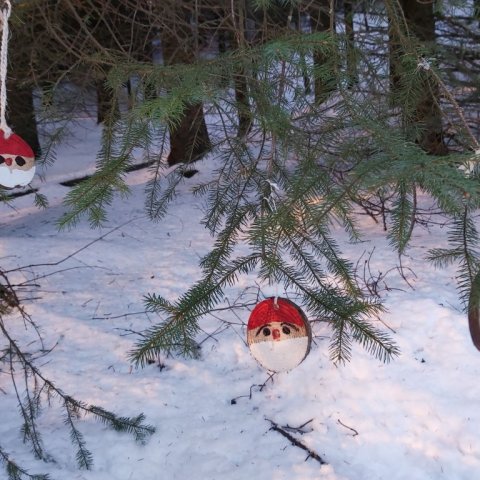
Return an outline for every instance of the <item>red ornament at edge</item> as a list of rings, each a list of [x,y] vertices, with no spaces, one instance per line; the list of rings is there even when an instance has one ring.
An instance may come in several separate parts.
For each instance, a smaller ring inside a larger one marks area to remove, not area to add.
[[[21,137],[13,133],[6,137],[4,131],[0,129],[0,185],[7,188],[13,188],[19,186],[25,186],[29,184],[33,178],[35,173],[35,164],[34,166],[35,156],[33,150]]]

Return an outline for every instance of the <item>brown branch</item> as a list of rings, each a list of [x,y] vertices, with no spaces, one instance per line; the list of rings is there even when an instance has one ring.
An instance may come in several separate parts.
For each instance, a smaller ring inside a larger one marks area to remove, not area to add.
[[[292,435],[280,426],[275,422],[267,418],[266,419],[271,425],[271,430],[276,431],[286,438],[296,447],[300,448],[308,453],[306,460],[311,457],[317,461],[322,465],[326,465],[328,463],[320,457],[317,453],[305,445],[305,444],[298,440]]]

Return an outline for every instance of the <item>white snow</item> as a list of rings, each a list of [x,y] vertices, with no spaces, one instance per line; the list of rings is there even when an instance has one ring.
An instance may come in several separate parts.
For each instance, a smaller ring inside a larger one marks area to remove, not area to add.
[[[29,195],[0,207],[1,240],[0,251],[2,269],[10,270],[20,266],[58,262],[116,227],[120,227],[59,265],[28,267],[10,274],[12,282],[32,281],[20,291],[28,311],[41,330],[46,348],[54,347],[51,353],[36,360],[44,373],[69,395],[127,416],[145,412],[146,421],[158,429],[145,446],[137,445],[129,435],[112,432],[89,418],[78,424],[95,459],[92,471],[78,471],[66,428],[54,402],[39,418],[45,446],[56,462],[46,463],[34,459],[19,431],[21,423],[7,368],[1,367],[0,386],[1,411],[0,444],[31,473],[50,473],[53,479],[118,480],[198,479],[205,480],[319,480],[473,480],[480,470],[480,354],[470,342],[466,315],[462,313],[455,288],[454,270],[436,270],[423,259],[427,250],[446,241],[442,227],[418,228],[402,265],[412,290],[395,268],[399,259],[389,250],[382,228],[366,216],[360,219],[366,237],[363,243],[351,245],[339,228],[338,237],[347,258],[364,261],[373,251],[370,267],[374,276],[382,272],[384,279],[378,285],[389,311],[381,318],[401,348],[401,356],[390,364],[383,364],[355,345],[352,362],[338,367],[329,360],[329,327],[322,323],[313,325],[314,342],[307,358],[295,370],[270,377],[253,359],[246,344],[246,324],[250,310],[222,311],[202,322],[202,359],[162,358],[163,370],[156,364],[135,370],[127,358],[138,333],[159,319],[144,314],[143,295],[153,291],[173,300],[199,277],[198,261],[213,240],[199,223],[199,201],[187,191],[199,177],[185,181],[182,192],[163,221],[154,224],[145,217],[143,187],[150,174],[144,169],[127,175],[133,194],[127,199],[117,199],[109,210],[109,227],[92,231],[85,221],[71,231],[58,231],[55,223],[64,211],[60,201],[69,190],[57,183],[83,165],[93,165],[100,132],[89,125],[59,151],[56,165],[43,184],[38,178],[33,182],[50,201],[48,210],[36,210]],[[304,434],[291,433],[329,463],[322,466],[274,430],[268,420],[293,427],[307,423]],[[26,349],[33,352],[41,346],[33,333],[12,316],[4,321]],[[232,302],[244,291],[245,302],[254,300],[255,278],[242,278],[237,288],[227,291]],[[206,161],[196,167],[206,179],[213,161]],[[264,295],[282,295],[286,292],[264,289]]]

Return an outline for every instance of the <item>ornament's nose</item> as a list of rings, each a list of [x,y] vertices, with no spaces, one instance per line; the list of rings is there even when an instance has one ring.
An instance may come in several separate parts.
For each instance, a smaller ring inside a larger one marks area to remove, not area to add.
[[[272,334],[274,340],[279,340],[280,338],[280,331],[277,329],[273,329]]]
[[[13,161],[12,158],[7,158],[9,157],[5,158],[5,163],[7,166],[11,166]]]

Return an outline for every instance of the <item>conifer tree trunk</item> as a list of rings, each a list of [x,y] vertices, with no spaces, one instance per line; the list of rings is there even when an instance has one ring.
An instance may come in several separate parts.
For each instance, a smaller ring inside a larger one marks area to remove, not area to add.
[[[310,16],[312,32],[325,32],[330,30],[332,22],[330,11],[330,0],[313,0],[308,8],[308,12]],[[319,104],[326,100],[329,94],[333,91],[335,87],[332,82],[317,74],[315,77],[314,85],[315,101]],[[326,57],[322,52],[316,51],[313,56],[314,65],[316,70],[319,71],[327,62],[331,62],[331,58]]]
[[[388,24],[389,22],[388,31],[389,41],[388,45],[389,49],[389,73],[390,91],[393,93],[399,89],[401,76],[400,60],[402,53],[402,51],[398,29],[397,20],[393,18],[395,9],[391,9],[389,12]],[[392,94],[390,100],[392,106],[396,106],[395,98]]]
[[[347,50],[347,74],[349,85],[352,85],[358,81],[357,73],[356,68],[356,61],[354,48],[355,48],[354,42],[355,38],[354,31],[354,15],[353,0],[345,0],[344,5],[345,27],[346,32]]]
[[[252,116],[251,107],[249,99],[248,87],[248,83],[245,70],[243,66],[239,66],[234,73],[234,80],[235,98],[238,115],[238,127],[237,136],[242,137],[248,134],[252,126]],[[236,24],[232,26],[232,32],[236,27],[237,31],[233,35],[237,49],[243,47],[245,43],[245,29],[246,9],[243,1],[238,3],[237,16]],[[228,10],[224,13],[228,14]]]
[[[419,130],[416,140],[426,152],[436,155],[443,155],[447,153],[447,149],[444,143],[441,111],[438,104],[439,88],[425,78],[416,106],[413,116],[413,121]],[[433,2],[424,2],[420,0],[399,0],[411,34],[415,35],[418,40],[428,45],[432,45],[436,41]],[[401,75],[399,59],[403,52],[396,32],[391,27],[390,32],[390,70],[391,86],[394,91],[399,88],[399,81]]]
[[[37,124],[34,107],[34,101],[32,88],[28,86],[21,86],[12,80],[7,83],[8,99],[7,120],[9,125],[15,133],[25,140],[30,146],[37,157],[41,154],[41,149],[38,134]]]
[[[248,93],[248,86],[247,79],[243,70],[243,68],[236,73],[234,78],[235,90],[235,97],[238,113],[238,136],[241,137],[247,135],[251,129],[252,125],[252,116]]]
[[[423,90],[423,94],[418,102],[415,117],[416,122],[423,127],[422,131],[418,140],[423,149],[429,153],[437,155],[442,155],[448,152],[443,140],[443,132],[441,111],[438,105],[438,87],[434,86],[430,82]],[[420,41],[430,44],[435,43],[435,29],[434,6],[434,2],[425,2],[417,0],[402,0],[405,16],[409,24],[412,31]]]
[[[302,70],[303,83],[306,95],[309,95],[311,92],[311,81],[306,63],[304,58],[300,61],[303,63]],[[302,23],[302,13],[299,8],[295,8],[293,14],[294,12],[294,19],[297,32],[301,34],[303,30]]]
[[[37,157],[41,155],[41,148],[39,140],[36,116],[35,114],[33,90],[34,86],[33,81],[28,80],[31,78],[29,64],[29,59],[30,49],[22,41],[24,40],[22,27],[17,29],[12,29],[12,36],[9,43],[9,47],[10,65],[15,67],[9,69],[7,77],[7,94],[8,98],[7,109],[7,122],[14,132],[25,140],[31,147]]]
[[[211,146],[203,110],[203,103],[199,102],[186,107],[180,124],[170,129],[170,152],[168,158],[168,165],[174,165],[180,163],[190,163],[199,159],[210,150]],[[190,64],[196,60],[195,42],[195,33],[192,25],[190,12],[180,8],[172,7],[172,22],[167,28],[163,28],[161,32],[162,51],[165,65]]]

